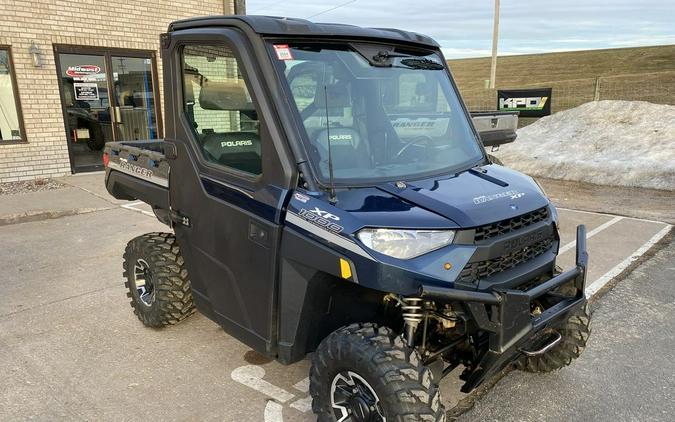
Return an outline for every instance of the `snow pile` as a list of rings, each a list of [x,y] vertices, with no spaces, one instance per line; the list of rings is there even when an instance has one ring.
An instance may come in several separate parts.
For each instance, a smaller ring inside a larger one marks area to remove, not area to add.
[[[580,181],[600,184],[675,190],[675,105],[660,105],[639,101],[595,101],[542,118],[530,125],[518,130],[518,138],[514,143],[505,145],[494,154],[508,166],[533,176]]]

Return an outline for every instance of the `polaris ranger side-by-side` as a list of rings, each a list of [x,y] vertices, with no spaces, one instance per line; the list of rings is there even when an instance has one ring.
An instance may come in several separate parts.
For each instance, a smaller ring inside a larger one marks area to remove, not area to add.
[[[255,350],[289,365],[311,353],[310,388],[314,411],[320,421],[444,420],[445,416],[437,382],[461,364],[465,393],[511,364],[527,371],[546,372],[566,366],[584,350],[590,331],[584,291],[587,261],[584,226],[577,228],[577,266],[563,273],[555,267],[559,243],[557,212],[534,179],[490,162],[436,42],[426,36],[393,29],[373,29],[269,17],[233,16],[195,18],[172,23],[161,37],[165,90],[166,140],[108,143],[104,152],[107,190],[118,199],[146,201],[174,233],[150,233],[131,240],[124,254],[124,274],[134,312],[146,326],[175,325],[197,309]]]

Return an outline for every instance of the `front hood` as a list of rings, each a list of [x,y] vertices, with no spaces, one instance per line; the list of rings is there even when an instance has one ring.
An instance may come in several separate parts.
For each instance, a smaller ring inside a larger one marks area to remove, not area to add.
[[[478,169],[474,169],[454,175],[400,183],[387,183],[375,187],[351,189],[338,193],[336,207],[347,212],[362,226],[400,228],[471,228],[514,217],[542,207],[548,204],[548,200],[530,177],[507,168],[495,165],[489,165]]]

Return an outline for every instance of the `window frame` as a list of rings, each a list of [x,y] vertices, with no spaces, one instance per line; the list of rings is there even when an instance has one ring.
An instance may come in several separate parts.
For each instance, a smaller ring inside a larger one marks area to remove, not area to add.
[[[6,50],[8,54],[8,62],[10,74],[10,80],[12,84],[12,88],[19,126],[21,137],[19,140],[0,140],[0,146],[5,145],[28,144],[28,138],[26,133],[19,92],[16,76],[16,72],[14,64],[11,45],[6,45],[0,44],[0,50]]]
[[[188,142],[199,165],[203,170],[203,175],[209,177],[224,178],[249,190],[255,190],[262,182],[265,174],[264,139],[269,132],[258,100],[250,83],[251,79],[245,65],[244,61],[236,47],[225,37],[215,39],[205,38],[184,39],[180,40],[176,48],[178,71],[178,78],[180,82],[179,98],[180,106],[177,110],[183,123],[187,127],[190,138]],[[237,168],[213,162],[206,159],[185,109],[185,60],[184,49],[190,46],[202,46],[223,47],[229,50],[236,62],[238,72],[242,75],[247,90],[251,98],[259,118],[259,136],[261,140],[261,173],[253,174]]]

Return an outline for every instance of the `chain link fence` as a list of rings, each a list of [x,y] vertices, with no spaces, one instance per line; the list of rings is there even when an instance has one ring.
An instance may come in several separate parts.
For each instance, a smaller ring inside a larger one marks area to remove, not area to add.
[[[552,113],[576,107],[587,102],[597,100],[615,100],[646,101],[661,104],[675,104],[675,72],[658,72],[656,73],[628,74],[605,77],[543,82],[534,84],[524,84],[516,86],[502,86],[498,89],[552,88],[552,98],[551,109]],[[497,89],[462,90],[460,85],[460,92],[470,111],[493,111],[497,109]],[[537,118],[523,118],[520,126],[532,123]]]

